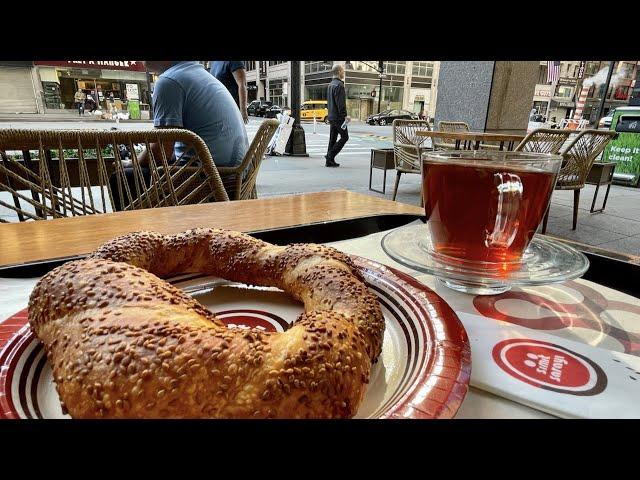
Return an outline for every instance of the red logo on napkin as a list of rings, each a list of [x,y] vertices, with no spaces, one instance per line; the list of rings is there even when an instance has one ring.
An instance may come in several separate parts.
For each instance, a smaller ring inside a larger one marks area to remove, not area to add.
[[[603,370],[591,360],[577,353],[555,344],[529,339],[510,339],[499,342],[493,349],[492,355],[494,360],[500,368],[513,377],[533,386],[556,392],[577,395],[595,395],[602,392],[606,388],[607,378]]]

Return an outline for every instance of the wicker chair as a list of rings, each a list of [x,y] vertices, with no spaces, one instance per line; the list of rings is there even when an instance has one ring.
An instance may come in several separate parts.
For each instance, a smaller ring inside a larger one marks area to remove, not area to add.
[[[218,166],[219,171],[228,194],[231,200],[253,199],[257,198],[256,181],[260,166],[265,155],[266,150],[279,125],[279,121],[272,119],[264,121],[259,128],[241,164],[236,167],[228,167]]]
[[[541,128],[533,131],[529,133],[514,150],[517,152],[529,152],[536,153],[557,154],[573,132],[572,130],[547,129]]]
[[[207,146],[201,138],[192,132],[181,129],[156,129],[144,131],[46,130],[11,130],[0,130],[0,191],[8,191],[13,199],[13,205],[0,199],[0,205],[17,213],[19,221],[36,220],[105,213],[117,203],[125,210],[172,206],[215,201],[228,201],[228,197]],[[162,148],[158,159],[149,148],[151,143],[172,144],[182,142],[189,157],[182,156],[174,161],[165,154]],[[119,148],[122,144],[130,152],[133,182],[128,182],[125,173],[125,161]],[[147,147],[149,164],[146,168],[140,165],[136,148]],[[148,175],[142,172],[148,168]]]
[[[464,122],[446,121],[438,121],[438,131],[445,132],[469,132],[470,130],[468,124]],[[434,141],[434,148],[439,149],[455,149],[455,139],[443,138]]]
[[[558,190],[574,190],[573,219],[573,231],[577,226],[577,222],[580,192],[584,186],[590,170],[595,160],[604,149],[609,141],[617,136],[617,132],[602,130],[583,130],[575,137],[562,155],[564,159],[563,165],[560,170],[555,188]],[[545,234],[549,214],[550,206],[543,220],[542,234]]]
[[[393,200],[396,199],[400,178],[402,173],[415,174],[421,174],[422,168],[422,153],[425,151],[433,150],[433,147],[428,147],[424,145],[428,137],[417,136],[418,131],[431,130],[428,121],[424,120],[405,120],[395,119],[393,123],[394,158],[395,164],[395,168],[397,172],[393,195]],[[421,193],[421,207],[423,204],[423,199]]]

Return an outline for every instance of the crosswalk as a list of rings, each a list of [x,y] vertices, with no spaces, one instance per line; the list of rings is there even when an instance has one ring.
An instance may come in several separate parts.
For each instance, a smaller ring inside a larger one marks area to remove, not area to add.
[[[350,133],[349,139],[340,153],[340,156],[346,156],[369,155],[372,148],[390,148],[392,145],[392,141],[369,135],[363,135]],[[327,149],[329,141],[329,133],[314,133],[305,129],[306,151],[311,156],[323,156],[327,153]],[[259,125],[250,124],[246,126],[249,142],[251,142],[259,127]]]
[[[307,151],[311,156],[326,155],[329,141],[329,134],[312,133],[307,135],[306,136],[306,143]],[[351,134],[349,140],[345,145],[340,153],[340,156],[359,155],[368,154],[374,146],[372,146],[371,142],[365,142]]]

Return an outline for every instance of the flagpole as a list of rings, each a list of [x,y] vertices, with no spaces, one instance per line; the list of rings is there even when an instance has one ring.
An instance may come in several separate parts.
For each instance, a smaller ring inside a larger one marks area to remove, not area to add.
[[[549,108],[547,118],[547,122],[551,121],[551,109],[553,98],[555,95],[556,90],[558,81],[557,80],[554,82],[552,82],[551,92],[550,95]]]
[[[549,105],[547,113],[547,122],[551,121],[551,110],[553,98],[555,94],[560,74],[560,65],[558,66],[557,77],[554,73],[553,79],[551,83],[551,87]],[[550,62],[547,62],[547,76],[549,79],[550,73],[550,68],[554,68],[555,73],[554,61]]]

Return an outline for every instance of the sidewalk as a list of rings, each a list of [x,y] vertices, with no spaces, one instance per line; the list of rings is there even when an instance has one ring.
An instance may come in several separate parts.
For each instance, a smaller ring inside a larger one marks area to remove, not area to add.
[[[53,114],[0,114],[0,122],[5,123],[12,123],[19,124],[23,122],[38,122],[42,123],[57,122],[78,122],[76,121],[103,122],[108,123],[114,121],[100,118],[101,117],[88,114],[81,116],[74,112],[75,113]],[[151,120],[120,120],[120,122],[143,123],[151,123]]]
[[[573,191],[556,191],[553,196],[547,229],[547,233],[552,235],[605,249],[627,253],[633,255],[640,255],[640,189],[635,188],[612,185],[608,199],[605,211],[601,213],[590,213],[591,204],[595,189],[594,185],[586,185],[582,190],[580,196],[577,230],[572,230]],[[598,195],[595,208],[600,208],[604,199],[605,189],[601,188]]]

